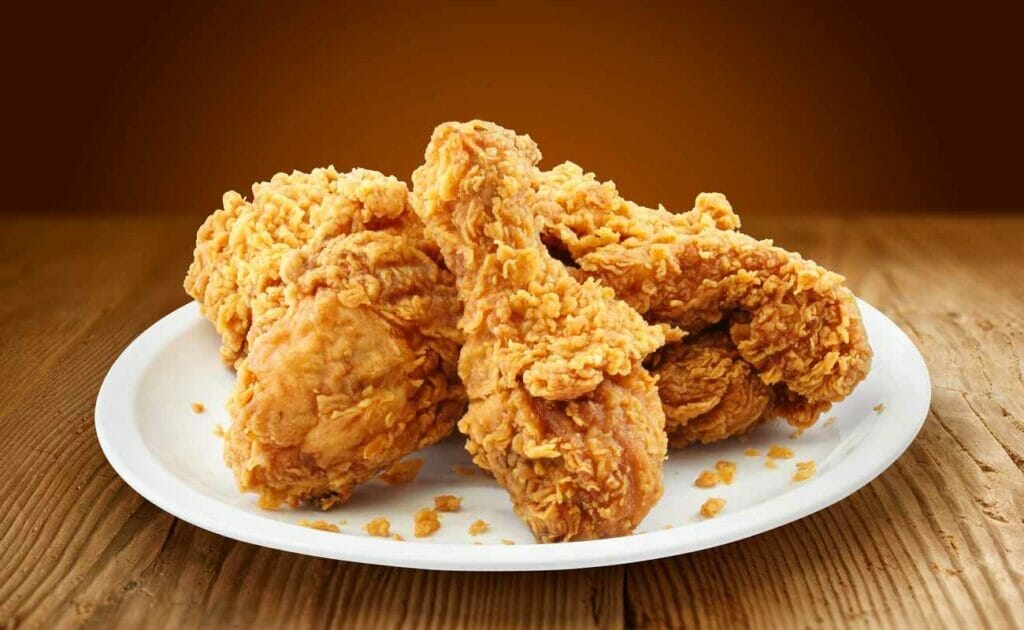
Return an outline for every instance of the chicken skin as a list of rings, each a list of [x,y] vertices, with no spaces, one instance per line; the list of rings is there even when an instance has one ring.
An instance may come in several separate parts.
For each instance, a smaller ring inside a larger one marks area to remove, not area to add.
[[[404,182],[374,171],[359,169],[341,175],[332,167],[315,169],[309,173],[276,174],[270,181],[253,184],[251,202],[232,190],[223,196],[223,207],[209,216],[198,231],[193,261],[185,278],[184,288],[197,302],[203,315],[213,322],[222,339],[221,355],[226,364],[235,365],[247,354],[251,342],[285,313],[284,286],[280,273],[281,260],[288,253],[314,241],[321,243],[334,236],[369,230],[384,230],[399,233],[423,229],[420,223],[405,214],[408,191]]]
[[[766,406],[798,427],[809,426],[830,404],[845,398],[869,371],[871,354],[857,305],[843,278],[802,257],[736,231],[741,223],[723,195],[700,194],[693,210],[680,214],[645,208],[621,198],[612,182],[601,183],[571,162],[547,172],[536,171],[533,184],[545,222],[545,241],[564,249],[579,267],[579,274],[598,279],[650,321],[670,324],[692,333],[722,322],[736,350],[736,358],[746,362],[763,384],[772,388],[778,404]],[[746,394],[754,397],[743,415],[748,421],[757,406],[751,402],[763,399],[754,383],[747,382]],[[676,360],[693,361],[693,353],[681,357],[673,350],[661,358],[663,366]],[[675,424],[671,418],[686,416],[690,411],[668,412],[670,432]],[[732,418],[738,431],[750,428],[744,419]],[[737,383],[745,369],[738,365],[731,382]],[[712,379],[707,383],[717,391],[723,384]],[[727,430],[713,435],[731,435]],[[674,377],[677,388],[681,374]],[[685,437],[672,442],[686,443]]]
[[[308,502],[325,509],[348,498],[355,487],[373,477],[410,452],[433,443],[449,433],[465,408],[464,391],[455,370],[461,336],[456,325],[460,313],[452,275],[439,264],[437,249],[424,238],[422,224],[409,207],[407,187],[396,179],[361,169],[341,176],[329,168],[279,177],[256,187],[253,203],[234,201],[204,224],[186,285],[195,290],[206,314],[216,323],[224,338],[223,357],[238,366],[236,387],[228,405],[233,420],[226,436],[224,456],[242,491],[258,492],[262,508]]]
[[[508,492],[515,508],[541,542],[602,538],[629,534],[663,493],[661,469],[666,450],[664,418],[655,382],[640,363],[665,342],[664,329],[646,324],[638,313],[613,297],[612,290],[592,279],[579,283],[562,264],[550,256],[541,241],[532,178],[540,153],[533,140],[487,122],[441,124],[435,131],[426,152],[426,163],[414,173],[414,206],[456,277],[458,295],[465,308],[459,324],[465,335],[458,370],[470,399],[468,412],[458,424],[476,464],[489,471]]]

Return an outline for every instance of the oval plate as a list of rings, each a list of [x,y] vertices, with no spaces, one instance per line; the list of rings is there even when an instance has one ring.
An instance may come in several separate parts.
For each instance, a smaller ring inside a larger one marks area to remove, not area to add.
[[[327,513],[309,509],[259,510],[254,495],[240,495],[221,457],[222,440],[215,429],[230,423],[225,405],[234,385],[234,372],[220,362],[218,336],[193,303],[181,307],[150,327],[127,347],[108,372],[97,398],[95,421],[101,447],[114,469],[137,492],[167,512],[199,527],[236,540],[292,552],[356,562],[425,569],[503,571],[571,569],[641,561],[685,553],[729,543],[781,526],[834,504],[870,482],[903,454],[921,427],[930,405],[930,380],[924,360],[908,337],[879,311],[860,300],[862,314],[875,355],[869,377],[845,400],[799,438],[783,421],[762,426],[744,439],[672,451],[665,463],[665,495],[630,538],[537,545],[526,526],[514,515],[507,494],[485,473],[457,474],[457,466],[473,467],[458,434],[414,456],[426,460],[415,482],[390,487],[376,480],[361,487],[348,503]],[[461,512],[441,514],[442,528],[429,538],[414,539],[412,515],[420,507],[433,506],[433,496],[449,493],[463,497]],[[737,463],[734,483],[701,490],[692,485],[696,477],[720,458]],[[374,517],[385,516],[404,541],[368,536],[361,527]],[[698,515],[701,504],[709,497],[722,497],[727,503],[717,517],[705,520]],[[767,467],[764,452],[774,443],[793,449],[794,457]],[[797,462],[815,460],[818,473],[803,483],[791,479]],[[297,524],[302,518],[338,524],[341,533],[318,531]],[[487,532],[470,537],[468,525],[479,518],[491,525]],[[191,411],[193,401],[206,405],[203,414]],[[760,456],[745,456],[746,449],[758,449]]]

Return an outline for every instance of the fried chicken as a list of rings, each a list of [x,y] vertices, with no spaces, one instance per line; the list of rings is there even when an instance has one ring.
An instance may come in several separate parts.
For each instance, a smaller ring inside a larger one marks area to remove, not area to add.
[[[744,434],[760,422],[774,417],[774,390],[758,378],[751,365],[740,357],[735,345],[724,331],[701,332],[680,343],[670,344],[653,355],[650,364],[651,371],[658,379],[658,386],[666,417],[666,429],[670,447],[677,448],[696,442],[709,443]]]
[[[545,218],[545,241],[565,250],[580,268],[580,274],[598,279],[651,321],[670,324],[694,333],[724,320],[738,357],[731,362],[743,373],[736,359],[748,363],[762,383],[773,388],[774,410],[796,426],[810,426],[820,413],[849,394],[870,368],[871,352],[853,295],[843,284],[843,278],[798,255],[736,231],[741,223],[723,195],[700,194],[693,210],[681,214],[639,206],[620,197],[612,182],[602,183],[573,163],[565,163],[548,172],[535,171],[533,188],[543,201],[538,207]],[[692,388],[678,400],[686,402],[681,410],[670,410],[667,417],[687,417],[694,394],[707,401],[716,398],[723,384],[711,378],[704,393]],[[743,416],[732,418],[727,425],[745,431],[762,395],[748,378],[745,395],[752,396]],[[678,359],[694,362],[693,352],[683,358],[669,350],[662,367]],[[674,375],[669,399],[679,394],[679,374]],[[737,372],[730,381],[735,384],[743,379]],[[731,435],[727,429],[717,435]]]
[[[251,203],[232,190],[223,196],[223,207],[209,216],[198,231],[193,261],[184,280],[185,290],[198,302],[202,314],[214,323],[222,337],[221,356],[226,363],[235,365],[246,355],[251,342],[285,313],[284,287],[280,274],[280,264],[284,255],[313,241],[321,243],[334,236],[369,230],[383,230],[401,233],[422,229],[418,221],[409,219],[405,214],[408,190],[405,184],[395,178],[373,171],[357,169],[343,175],[330,167],[314,169],[311,173],[276,174],[269,182],[254,183]]]
[[[269,182],[255,185],[252,204],[226,194],[227,204],[204,224],[186,285],[224,336],[223,356],[238,366],[237,384],[228,406],[233,420],[226,437],[224,456],[242,490],[260,493],[260,505],[267,508],[307,501],[325,509],[348,498],[355,486],[370,479],[407,454],[448,434],[465,407],[464,393],[455,368],[461,337],[456,325],[460,313],[452,275],[435,260],[438,250],[423,237],[423,225],[409,207],[406,185],[376,172],[359,170],[340,176],[332,169],[318,169],[311,174],[278,175]]]
[[[664,343],[664,329],[646,324],[635,311],[613,297],[612,290],[593,280],[577,282],[563,265],[551,257],[540,240],[532,178],[540,153],[533,141],[489,122],[443,124],[435,130],[426,152],[426,163],[414,173],[414,205],[455,276],[464,311],[459,324],[466,336],[458,367],[470,400],[468,412],[458,424],[476,464],[492,472],[509,493],[515,509],[542,542],[610,537],[630,533],[662,494],[661,468],[666,448],[663,414],[654,380],[641,365],[643,358]]]

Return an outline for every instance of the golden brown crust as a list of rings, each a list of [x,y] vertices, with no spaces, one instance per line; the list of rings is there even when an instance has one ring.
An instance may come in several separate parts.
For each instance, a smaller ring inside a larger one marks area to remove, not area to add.
[[[751,366],[741,358],[735,346],[724,332],[708,331],[663,348],[651,359],[652,373],[658,377],[658,386],[666,417],[666,429],[671,447],[678,448],[695,442],[710,443],[747,432],[759,423],[774,417],[774,391],[761,381]]]
[[[581,275],[598,278],[651,321],[669,323],[694,333],[723,320],[738,356],[752,368],[762,383],[775,389],[776,410],[797,426],[809,426],[831,403],[845,398],[864,377],[870,366],[871,352],[854,297],[843,284],[843,278],[798,255],[738,232],[739,220],[722,194],[699,194],[693,210],[680,214],[642,207],[620,197],[612,182],[603,183],[570,162],[548,172],[536,171],[533,186],[542,201],[546,240],[564,248],[579,266]],[[755,400],[742,399],[737,404],[747,404],[747,422]],[[765,392],[745,391],[762,401]],[[740,431],[750,428],[746,421],[737,423]],[[736,383],[743,379],[738,376],[726,382]]]
[[[646,324],[641,317],[594,280],[579,282],[542,246],[531,181],[540,153],[532,141],[488,122],[442,124],[436,129],[426,153],[426,163],[414,173],[415,206],[456,277],[465,310],[459,325],[467,335],[458,366],[470,398],[469,411],[459,424],[475,463],[493,474],[508,491],[518,514],[528,523],[539,541],[554,541],[627,535],[662,494],[661,463],[665,452],[664,419],[653,378],[640,365],[646,355],[664,343],[664,329]]]
[[[454,367],[461,338],[456,326],[459,313],[452,275],[436,263],[437,250],[424,239],[422,225],[407,204],[407,189],[399,180],[361,169],[340,176],[331,169],[318,169],[311,174],[280,175],[254,187],[254,199],[228,223],[212,217],[202,229],[194,263],[186,281],[224,337],[224,356],[238,365],[238,379],[229,406],[233,421],[226,435],[224,456],[242,490],[257,492],[265,508],[308,501],[324,509],[347,499],[355,486],[370,479],[407,454],[447,436],[464,407],[464,395]],[[235,319],[222,317],[225,309],[246,314]]]

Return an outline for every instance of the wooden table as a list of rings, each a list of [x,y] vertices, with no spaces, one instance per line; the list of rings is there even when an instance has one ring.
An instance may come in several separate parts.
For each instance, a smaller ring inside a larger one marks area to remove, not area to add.
[[[753,217],[745,227],[847,274],[853,289],[901,325],[924,353],[933,381],[932,410],[919,437],[903,457],[869,486],[831,508],[768,533],[717,549],[623,567],[533,574],[474,574],[393,569],[304,557],[228,540],[181,522],[146,502],[122,482],[103,458],[93,429],[93,408],[100,381],[117,355],[136,334],[187,299],[180,286],[200,217],[10,216],[0,234],[0,331],[0,627],[92,626],[97,627],[397,626],[468,627],[494,625],[754,627],[861,626],[1024,626],[1024,262],[1024,216],[885,215],[853,216]]]

